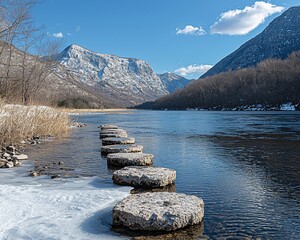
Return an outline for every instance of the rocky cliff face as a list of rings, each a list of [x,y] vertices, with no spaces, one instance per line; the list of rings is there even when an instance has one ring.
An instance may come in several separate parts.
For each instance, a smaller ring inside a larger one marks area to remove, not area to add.
[[[251,66],[254,66],[258,63],[268,58],[274,58],[285,59],[291,52],[300,50],[300,6],[289,8],[280,16],[273,20],[265,30],[260,34],[247,42],[234,52],[223,59],[203,75],[200,77],[202,78],[230,70],[234,70]]]
[[[169,93],[165,85],[155,73],[148,63],[141,60],[130,58],[124,58],[107,54],[99,54],[76,45],[71,45],[57,56],[58,61],[79,81],[100,90],[111,97],[129,106],[156,99]]]

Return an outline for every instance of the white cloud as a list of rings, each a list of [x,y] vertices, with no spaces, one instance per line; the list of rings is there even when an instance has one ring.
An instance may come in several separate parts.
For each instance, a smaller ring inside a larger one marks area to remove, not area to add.
[[[58,38],[63,38],[63,33],[61,32],[56,32],[58,33],[53,33],[52,36]]]
[[[210,28],[212,34],[238,35],[244,35],[255,29],[257,27],[262,23],[263,23],[265,19],[275,13],[283,11],[284,7],[273,5],[273,4],[261,1],[257,1],[251,6],[246,6],[243,10],[235,9],[237,10],[232,10],[222,13],[218,21],[213,24]]]
[[[190,66],[180,68],[175,70],[175,72],[179,74],[179,75],[186,76],[188,75],[197,73],[198,74],[202,74],[209,70],[209,69],[213,67],[213,65],[202,65],[204,64],[199,65],[193,64],[195,65],[188,65]]]
[[[195,27],[191,25],[187,25],[184,29],[181,29],[177,28],[176,31],[177,31],[176,33],[177,35],[181,34],[186,35],[193,35],[198,36],[205,35],[206,33],[204,29],[202,28],[204,27],[198,26],[200,27]]]
[[[76,26],[76,27],[75,31],[78,32],[81,30],[81,26]]]

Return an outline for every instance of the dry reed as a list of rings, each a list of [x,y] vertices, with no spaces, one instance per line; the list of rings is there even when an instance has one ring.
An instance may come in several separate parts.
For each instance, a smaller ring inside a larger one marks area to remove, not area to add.
[[[33,106],[11,105],[5,105],[3,101],[0,98],[0,146],[15,145],[19,145],[22,140],[27,140],[31,139],[35,136],[42,138],[52,136],[60,136],[68,132],[70,124],[70,120],[67,114],[53,108],[48,107],[44,106]]]

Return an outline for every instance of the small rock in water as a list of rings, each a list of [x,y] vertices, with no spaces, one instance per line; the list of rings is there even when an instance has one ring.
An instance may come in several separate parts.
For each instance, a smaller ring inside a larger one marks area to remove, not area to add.
[[[176,171],[172,169],[157,167],[125,167],[125,168],[115,171],[112,178],[113,182],[117,184],[123,185],[127,185],[136,187],[157,188],[166,186],[174,183],[176,179]]]
[[[202,222],[204,215],[204,204],[203,200],[195,196],[176,193],[159,192],[157,193],[146,193],[131,195],[120,202],[113,208],[113,224],[119,226],[124,226],[133,230],[148,231],[172,231],[192,225],[198,224]]]
[[[53,175],[52,174],[51,179],[61,178],[61,176],[56,174],[57,175]]]
[[[135,153],[142,152],[143,150],[143,146],[134,144],[129,144],[125,145],[114,145],[102,146],[101,148],[101,152],[102,154],[119,153]]]
[[[154,155],[150,154],[140,153],[116,153],[112,154],[109,154],[107,157],[107,162],[109,165],[118,166],[145,166],[152,165],[153,161]]]
[[[58,165],[64,165],[64,162],[60,161],[59,160]]]
[[[13,161],[14,166],[16,167],[21,165],[21,162],[19,160],[15,159]]]
[[[14,167],[14,165],[12,161],[7,161],[9,162],[6,162],[5,166],[6,168],[10,168]]]
[[[102,140],[102,145],[112,145],[123,144],[121,145],[126,144],[133,144],[135,143],[135,139],[133,138],[106,138]]]
[[[30,173],[29,176],[34,177],[40,176],[38,175],[40,174],[34,171]]]

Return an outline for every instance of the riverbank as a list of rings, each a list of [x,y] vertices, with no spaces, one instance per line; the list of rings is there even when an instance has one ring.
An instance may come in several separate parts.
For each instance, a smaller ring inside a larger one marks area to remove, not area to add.
[[[109,113],[122,112],[126,112],[135,111],[132,109],[122,108],[104,109],[69,109],[65,108],[67,109],[62,109],[62,111],[68,114],[80,114],[97,113]]]
[[[107,216],[110,212],[112,207],[120,200],[129,195],[129,188],[116,186],[104,180],[97,177],[58,179],[53,180],[46,176],[37,177],[35,178],[27,177],[27,173],[31,166],[30,162],[26,162],[22,168],[6,169],[1,169],[0,182],[0,202],[4,206],[1,210],[0,219],[1,223],[0,239],[96,239],[125,239],[119,237],[118,234],[112,234],[109,224],[110,220]]]
[[[0,107],[0,147],[6,147],[12,145],[18,146],[26,143],[27,142],[31,143],[33,140],[42,138],[53,137],[61,136],[68,133],[70,124],[71,122],[69,116],[63,112],[53,108],[45,106],[28,106],[8,104],[2,104]]]
[[[51,137],[55,137],[62,136],[68,133],[70,128],[71,122],[69,116],[65,113],[53,108],[45,106],[25,106],[21,105],[5,104],[3,101],[0,105],[0,168],[10,168],[22,165],[21,164],[21,160],[29,159],[27,155],[22,154],[29,145],[33,145],[40,144],[42,140]],[[78,122],[75,126],[79,125]]]

